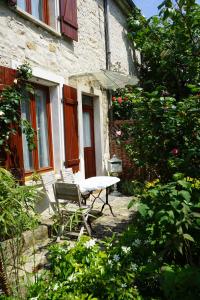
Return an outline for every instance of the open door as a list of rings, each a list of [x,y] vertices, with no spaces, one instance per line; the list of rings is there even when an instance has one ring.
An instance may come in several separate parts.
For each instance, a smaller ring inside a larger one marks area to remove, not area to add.
[[[96,169],[95,152],[94,131],[94,119],[93,102],[93,98],[88,96],[83,95],[83,128],[84,148],[84,152],[85,172],[85,178],[96,176]]]

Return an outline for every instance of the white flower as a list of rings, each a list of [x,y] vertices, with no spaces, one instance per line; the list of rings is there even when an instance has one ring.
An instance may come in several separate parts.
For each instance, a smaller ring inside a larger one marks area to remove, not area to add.
[[[108,263],[112,268],[113,264],[112,260],[108,260]]]
[[[120,260],[120,256],[116,254],[113,256],[114,261],[118,262]]]
[[[140,246],[141,242],[139,239],[136,239],[132,244],[132,245],[137,247]]]
[[[96,243],[96,239],[90,239],[89,241],[85,242],[84,246],[87,248],[92,248]]]
[[[140,24],[139,20],[135,20],[134,23],[136,25],[140,25]]]
[[[14,79],[13,83],[16,84],[17,84],[18,80],[16,79]]]
[[[131,249],[130,247],[123,246],[121,247],[123,252],[126,254],[130,253]]]
[[[6,114],[2,111],[0,111],[0,116],[4,116]]]
[[[122,288],[126,288],[127,286],[127,284],[125,283],[121,285]]]
[[[137,264],[131,263],[131,267],[132,271],[136,271],[138,267]]]
[[[53,288],[53,291],[56,291],[59,287],[58,283],[56,283]]]
[[[38,299],[38,295],[37,297],[33,297],[29,299],[31,300],[37,300]]]
[[[77,276],[73,273],[68,277],[68,281],[73,281],[76,277]]]

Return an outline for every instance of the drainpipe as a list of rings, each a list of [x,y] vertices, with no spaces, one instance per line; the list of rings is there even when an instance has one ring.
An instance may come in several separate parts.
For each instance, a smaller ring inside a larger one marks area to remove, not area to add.
[[[110,36],[109,27],[110,29],[109,22],[109,0],[104,0],[104,19],[105,37],[105,41],[106,59],[106,70],[111,70],[111,57],[110,40]],[[112,112],[111,108],[112,102],[112,92],[111,90],[107,90],[108,106],[109,110],[108,113],[108,117],[111,122],[113,118],[112,116]]]
[[[109,5],[108,1],[110,0],[104,0],[104,15],[105,37],[105,42],[106,58],[106,70],[110,70],[111,66],[111,56],[110,45],[110,41],[109,24]]]

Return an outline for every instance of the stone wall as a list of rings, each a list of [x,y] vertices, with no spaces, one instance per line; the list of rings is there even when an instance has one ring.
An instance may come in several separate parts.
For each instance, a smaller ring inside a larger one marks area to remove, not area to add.
[[[78,12],[79,42],[74,42],[55,34],[51,33],[23,17],[13,9],[12,11],[4,2],[0,1],[0,46],[1,50],[0,57],[0,64],[6,66],[11,66],[11,60],[16,60],[22,62],[25,60],[29,61],[34,66],[40,66],[66,78],[70,75],[78,73],[92,72],[101,69],[105,69],[106,65],[105,56],[105,42],[104,23],[103,0],[78,0]],[[133,67],[132,56],[129,44],[127,40],[124,28],[126,24],[126,17],[118,7],[113,0],[110,0],[110,18],[111,58],[113,66],[125,72],[133,73]]]

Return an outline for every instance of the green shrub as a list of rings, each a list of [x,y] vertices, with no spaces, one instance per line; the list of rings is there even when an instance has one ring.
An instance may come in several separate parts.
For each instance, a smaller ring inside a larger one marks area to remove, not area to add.
[[[20,186],[15,180],[11,173],[4,169],[0,167],[0,233],[0,242],[8,238],[12,238],[18,236],[20,236],[23,231],[33,228],[37,224],[37,219],[36,215],[34,211],[34,206],[38,198],[38,193],[35,187],[31,186]]]
[[[165,266],[162,268],[161,277],[161,287],[164,293],[165,298],[169,300],[175,300],[179,299],[184,300],[196,300],[200,299],[200,269],[196,267],[191,267],[187,266],[183,268],[182,268],[175,266]]]
[[[159,183],[145,192],[141,197],[141,201],[138,209],[140,215],[138,219],[138,224],[139,230],[143,230],[146,235],[155,252],[161,255],[166,259],[172,259],[178,263],[188,263],[192,264],[194,261],[198,262],[200,240],[200,190],[198,186],[196,187],[194,183],[187,181],[179,175],[174,176],[175,180],[164,185]]]
[[[141,194],[142,191],[144,187],[144,184],[138,181],[136,181],[124,180],[119,183],[119,189],[122,194],[128,196],[135,196],[139,194]]]
[[[71,249],[65,245],[63,246],[55,245],[50,249],[49,256],[49,260],[51,265],[50,269],[30,290],[29,298],[37,297],[37,299],[72,299],[73,295],[75,299],[99,299],[141,299],[138,294],[136,287],[134,287],[134,277],[133,264],[131,264],[131,256],[132,252],[130,247],[122,246],[114,247],[109,243],[104,243],[104,249],[93,239],[89,240],[87,237],[83,237],[81,241],[77,243],[75,247]],[[65,298],[67,295],[72,295],[68,298]]]

